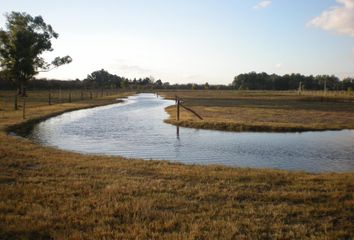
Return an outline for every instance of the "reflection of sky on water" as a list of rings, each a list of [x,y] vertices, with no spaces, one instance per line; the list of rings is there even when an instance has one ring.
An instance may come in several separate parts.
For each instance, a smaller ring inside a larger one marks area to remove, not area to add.
[[[60,116],[52,118],[37,125],[30,136],[34,140],[43,144],[77,152],[96,154],[119,155],[127,157],[176,161],[191,164],[221,164],[230,166],[268,168],[275,168],[316,172],[325,171],[354,171],[354,131],[349,130],[337,131],[293,133],[256,133],[244,132],[238,133],[180,128],[178,136],[176,127],[162,122],[169,116],[163,109],[175,101],[164,100],[151,94],[140,94],[129,98],[125,103],[66,113]]]

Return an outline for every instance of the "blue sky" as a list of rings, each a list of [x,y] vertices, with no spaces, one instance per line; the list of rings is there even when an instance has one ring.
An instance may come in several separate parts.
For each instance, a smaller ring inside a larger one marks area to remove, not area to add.
[[[23,11],[33,15],[41,15],[59,34],[59,38],[53,41],[54,51],[44,55],[49,60],[57,56],[70,55],[74,59],[71,64],[41,75],[40,77],[63,79],[82,79],[92,72],[103,68],[112,73],[132,78],[150,76],[174,83],[186,83],[190,82],[218,84],[230,84],[234,76],[246,72],[255,71],[282,74],[295,72],[305,74],[334,74],[340,77],[354,76],[354,0],[198,0],[126,0],[86,1],[80,0],[70,1],[66,0],[56,1],[0,0],[0,26],[4,27],[5,21],[4,12]]]

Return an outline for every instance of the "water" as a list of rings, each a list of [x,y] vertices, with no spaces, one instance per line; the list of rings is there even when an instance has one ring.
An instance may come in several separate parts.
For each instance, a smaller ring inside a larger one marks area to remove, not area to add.
[[[49,119],[36,125],[28,137],[41,144],[67,150],[83,153],[95,154],[116,155],[133,158],[167,160],[191,164],[219,164],[236,167],[271,168],[293,170],[302,170],[310,172],[345,172],[354,170],[354,130],[295,133],[255,133],[245,132],[241,133],[191,129],[187,128],[179,128],[179,135],[176,127],[162,122],[169,116],[163,109],[175,102],[158,98],[152,94],[140,94],[129,98],[123,103],[66,113]]]

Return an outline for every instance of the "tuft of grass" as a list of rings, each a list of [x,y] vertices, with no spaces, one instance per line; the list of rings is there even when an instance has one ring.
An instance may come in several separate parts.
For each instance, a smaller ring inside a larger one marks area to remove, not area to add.
[[[8,135],[5,130],[16,124],[30,124],[21,119],[21,115],[13,113],[10,118],[0,119],[0,239],[350,239],[354,237],[354,173],[337,173],[314,174],[276,170],[231,168],[220,166],[194,166],[171,163],[164,161],[151,161],[77,154],[34,144],[30,140]],[[39,106],[33,109],[27,120],[42,118],[71,109],[115,102],[115,96],[104,100],[100,99],[84,103],[60,104],[53,106]]]

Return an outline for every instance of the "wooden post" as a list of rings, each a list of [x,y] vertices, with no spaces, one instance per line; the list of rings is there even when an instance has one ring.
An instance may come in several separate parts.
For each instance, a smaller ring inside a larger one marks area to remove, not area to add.
[[[48,97],[48,105],[51,105],[51,92],[49,92]]]
[[[1,111],[5,111],[5,97],[3,96],[0,100],[1,101],[0,108]]]
[[[2,116],[4,119],[5,115],[5,108],[6,106],[5,101],[5,97],[2,97],[3,101],[2,102]]]
[[[326,95],[327,88],[326,85],[326,79],[324,82],[324,95]]]
[[[27,118],[26,117],[26,97],[23,97],[23,119]]]
[[[192,113],[201,120],[203,120],[203,119],[200,115],[190,108],[187,107],[180,103],[179,104],[179,105],[188,111],[190,111]]]
[[[299,82],[299,86],[298,93],[300,96],[302,89],[302,82]]]
[[[90,91],[90,98],[92,101],[92,91]]]
[[[71,103],[72,102],[71,93],[70,91],[69,93],[69,103]]]
[[[180,117],[180,105],[179,107],[180,103],[180,101],[181,100],[177,99],[177,114],[176,118],[177,116],[177,121],[179,121]]]
[[[14,109],[15,111],[18,110],[18,99],[16,94],[14,97]]]
[[[61,94],[61,87],[59,90],[59,103],[63,102],[62,101]]]

